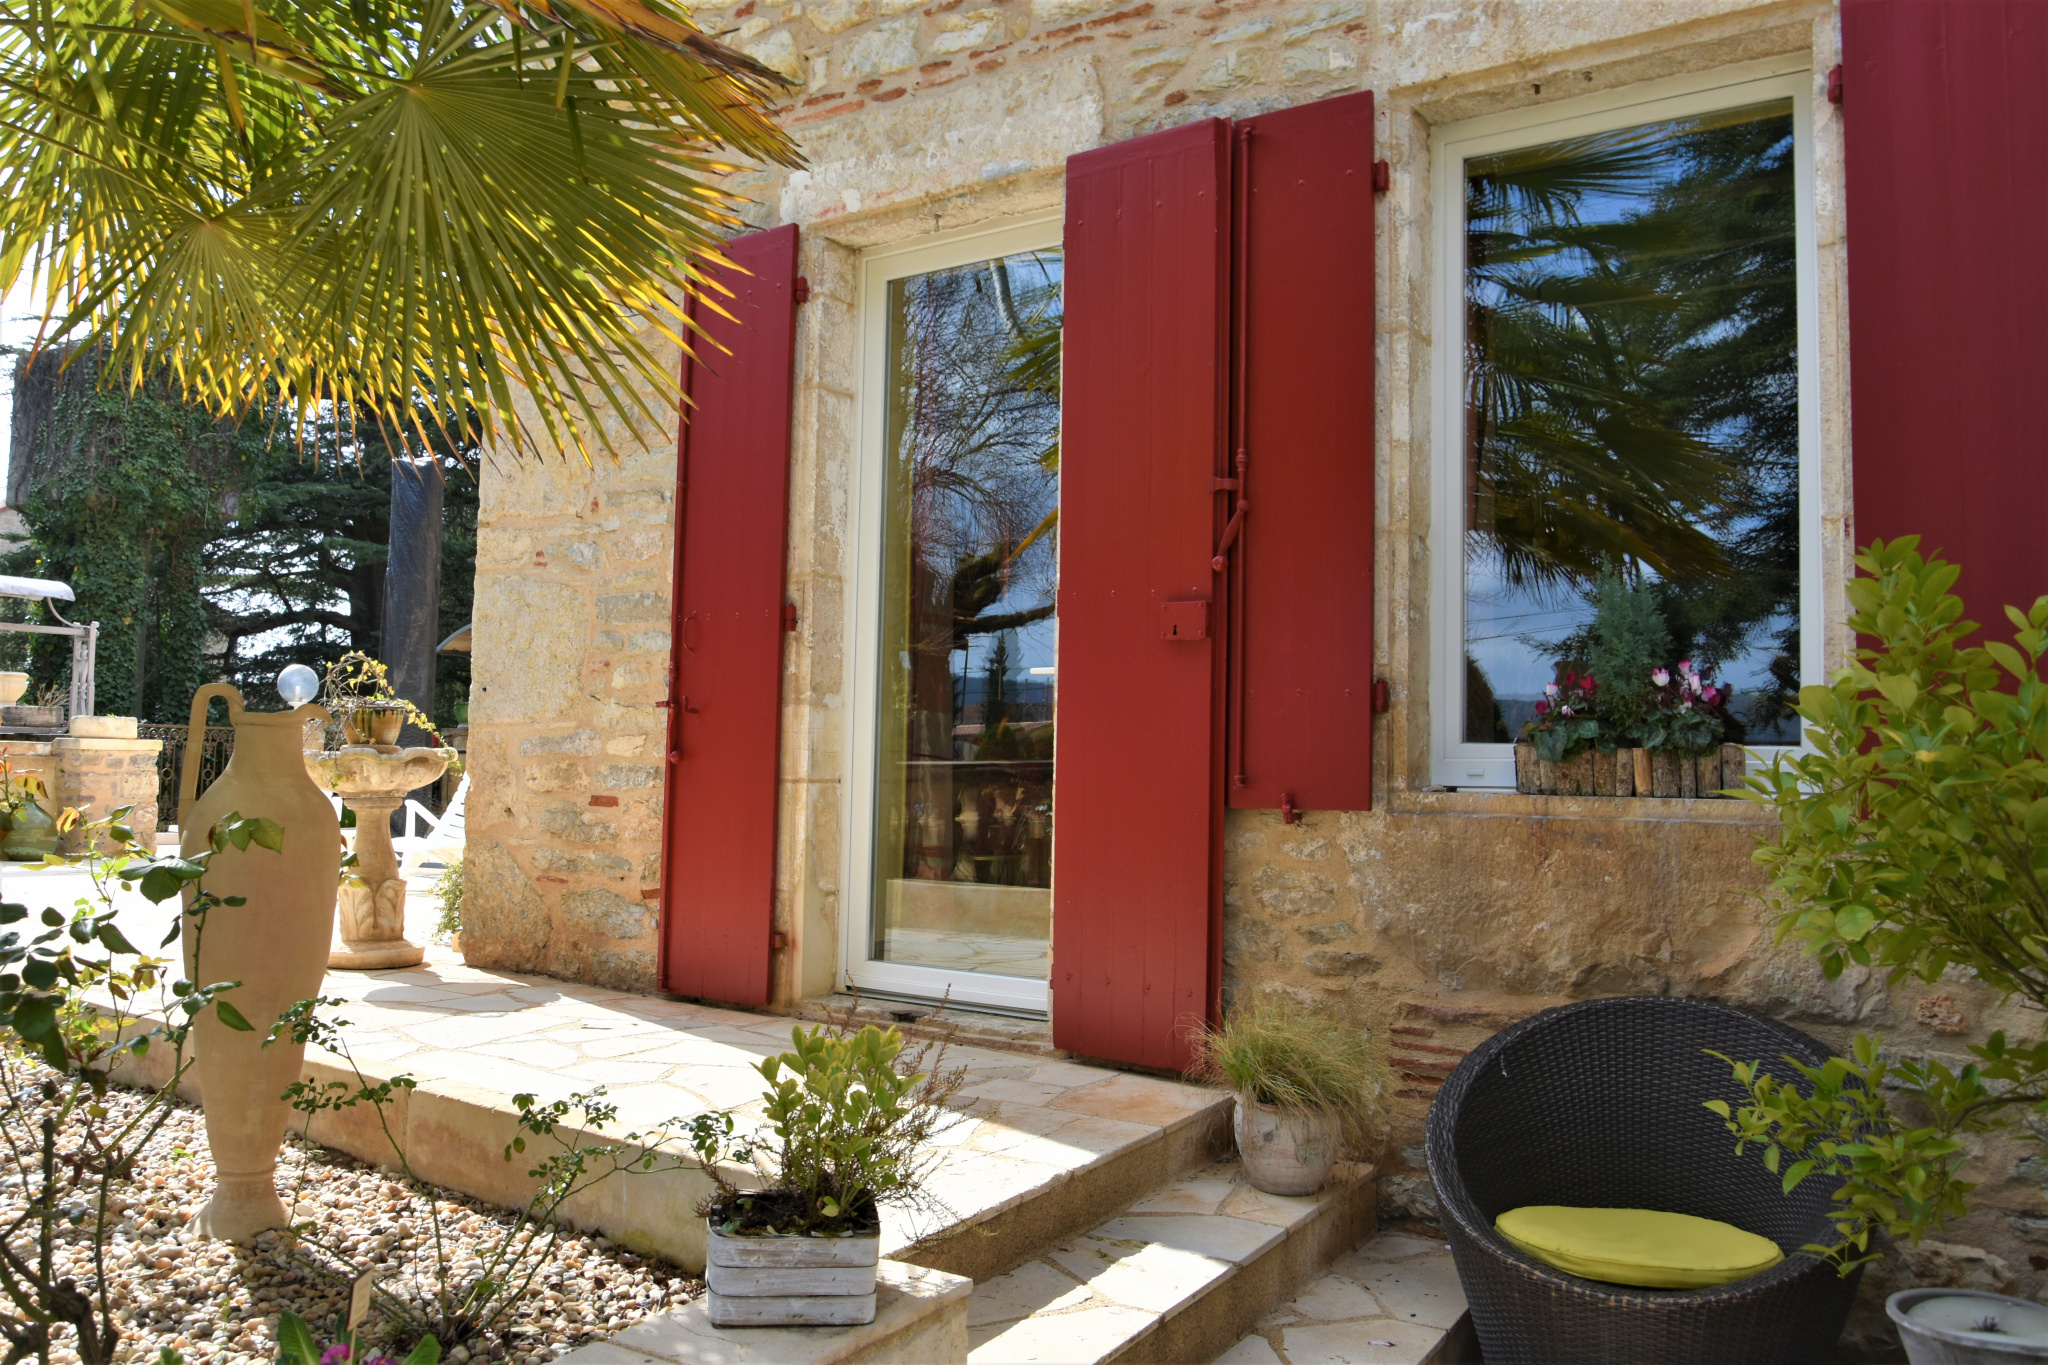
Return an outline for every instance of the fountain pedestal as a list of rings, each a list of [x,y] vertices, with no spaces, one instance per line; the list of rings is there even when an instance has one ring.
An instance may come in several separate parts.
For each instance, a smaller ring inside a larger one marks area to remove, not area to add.
[[[306,752],[305,762],[316,783],[338,795],[357,816],[354,877],[340,887],[337,907],[341,944],[330,951],[328,967],[367,970],[414,966],[424,959],[424,948],[404,938],[407,887],[401,876],[389,828],[390,816],[413,790],[436,781],[456,754],[452,749],[386,746],[347,746],[335,751]]]

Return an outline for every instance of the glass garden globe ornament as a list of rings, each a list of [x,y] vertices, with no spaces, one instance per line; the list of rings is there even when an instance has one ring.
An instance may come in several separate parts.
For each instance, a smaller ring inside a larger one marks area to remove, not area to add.
[[[306,665],[294,663],[283,669],[277,677],[276,686],[278,693],[289,708],[296,708],[310,701],[317,695],[319,688],[319,678],[315,671]]]

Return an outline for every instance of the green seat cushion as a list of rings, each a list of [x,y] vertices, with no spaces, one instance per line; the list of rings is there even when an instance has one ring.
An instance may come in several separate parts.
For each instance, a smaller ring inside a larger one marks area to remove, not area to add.
[[[1495,1228],[1520,1250],[1552,1267],[1589,1279],[1640,1287],[1691,1289],[1720,1285],[1761,1272],[1783,1261],[1783,1253],[1773,1241],[1723,1222],[1682,1214],[1637,1209],[1530,1206],[1505,1212],[1496,1219]]]

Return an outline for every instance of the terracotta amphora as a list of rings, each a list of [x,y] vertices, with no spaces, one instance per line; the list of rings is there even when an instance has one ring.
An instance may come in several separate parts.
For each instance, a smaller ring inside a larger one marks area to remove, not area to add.
[[[272,820],[283,828],[282,852],[230,846],[211,862],[206,889],[222,897],[246,896],[246,905],[214,908],[197,936],[190,918],[182,921],[186,976],[198,983],[241,981],[227,996],[254,1028],[249,1033],[227,1028],[210,1009],[201,1014],[195,1032],[195,1066],[217,1178],[213,1196],[197,1216],[197,1229],[211,1237],[241,1241],[288,1221],[275,1187],[275,1164],[291,1115],[283,1093],[301,1074],[304,1048],[283,1041],[265,1048],[262,1041],[287,1007],[319,993],[330,949],[342,851],[337,817],[325,793],[313,782],[304,759],[306,722],[330,717],[321,706],[309,704],[284,713],[245,712],[237,689],[213,683],[195,693],[181,776],[181,854],[205,850],[211,826],[230,813]],[[203,795],[195,796],[208,702],[225,697],[236,735],[229,763]]]

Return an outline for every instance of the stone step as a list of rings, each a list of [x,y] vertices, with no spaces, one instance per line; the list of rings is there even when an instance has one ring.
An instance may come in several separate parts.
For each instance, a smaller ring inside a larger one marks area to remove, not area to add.
[[[1224,1351],[1366,1234],[1374,1224],[1374,1185],[1370,1166],[1345,1166],[1321,1194],[1296,1199],[1262,1194],[1244,1181],[1236,1161],[1214,1163],[1133,1204],[1120,1214],[997,1277],[978,1283],[968,1305],[969,1360],[977,1365],[1091,1365],[1095,1362],[1207,1361]]]
[[[971,1083],[957,1099],[968,1107],[966,1121],[940,1136],[945,1155],[927,1187],[950,1211],[937,1220],[885,1212],[882,1255],[985,1282],[1096,1226],[1231,1150],[1232,1097],[1224,1092],[1061,1061],[1032,1063],[1020,1057],[1022,1075]]]
[[[1216,1359],[1216,1365],[1446,1365],[1462,1365],[1479,1360],[1452,1256],[1446,1244],[1391,1233],[1376,1235],[1338,1259],[1294,1299],[1258,1322],[1256,1328]]]

